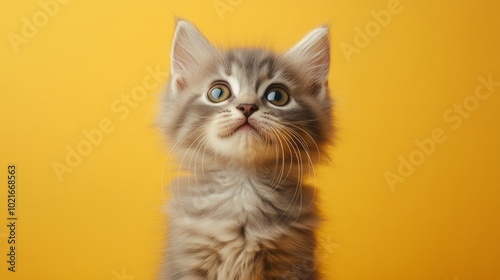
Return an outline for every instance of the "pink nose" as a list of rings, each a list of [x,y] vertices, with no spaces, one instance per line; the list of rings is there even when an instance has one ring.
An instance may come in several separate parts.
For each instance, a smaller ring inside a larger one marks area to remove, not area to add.
[[[240,110],[247,118],[249,117],[255,112],[259,109],[257,105],[253,104],[241,104],[236,107],[236,108]]]

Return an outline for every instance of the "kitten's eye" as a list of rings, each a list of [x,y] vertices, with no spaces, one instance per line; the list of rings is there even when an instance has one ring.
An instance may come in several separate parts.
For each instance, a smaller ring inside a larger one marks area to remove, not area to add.
[[[289,96],[287,92],[283,88],[279,87],[273,87],[268,90],[267,91],[265,96],[268,101],[277,106],[283,106],[287,104],[289,100]]]
[[[230,89],[229,88],[227,84],[220,82],[218,82],[211,86],[207,94],[207,95],[211,102],[218,103],[227,100],[231,95]]]

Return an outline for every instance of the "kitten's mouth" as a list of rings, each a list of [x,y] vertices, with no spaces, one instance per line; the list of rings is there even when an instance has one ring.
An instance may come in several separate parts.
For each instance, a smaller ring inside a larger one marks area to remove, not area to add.
[[[238,127],[236,128],[234,132],[241,131],[239,130],[246,131],[257,131],[248,121],[247,119],[247,121]]]
[[[230,131],[227,131],[227,133],[221,134],[218,136],[222,138],[227,138],[231,137],[237,133],[241,132],[242,133],[255,134],[260,135],[260,133],[248,120],[244,121],[242,119],[242,123],[239,125],[234,129]]]

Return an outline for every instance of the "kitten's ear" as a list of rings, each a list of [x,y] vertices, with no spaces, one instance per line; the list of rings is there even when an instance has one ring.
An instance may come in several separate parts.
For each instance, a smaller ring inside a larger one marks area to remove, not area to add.
[[[216,50],[213,46],[198,30],[194,25],[187,21],[181,19],[177,20],[171,56],[171,72],[174,77],[181,78],[186,77],[189,73],[190,69],[197,67],[201,60],[214,54]]]
[[[290,57],[292,61],[296,61],[300,64],[302,68],[312,75],[313,78],[326,81],[328,79],[328,75],[330,63],[329,27],[325,26],[322,26],[315,29],[305,36],[303,39],[287,52],[285,53],[285,57]]]

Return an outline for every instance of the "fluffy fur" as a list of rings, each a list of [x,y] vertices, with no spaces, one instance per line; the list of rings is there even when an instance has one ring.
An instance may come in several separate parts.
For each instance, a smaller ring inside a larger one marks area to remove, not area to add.
[[[320,153],[332,138],[331,105],[327,84],[329,65],[329,50],[328,27],[316,28],[287,52],[282,54],[260,49],[236,49],[222,50],[215,47],[189,22],[178,20],[172,50],[171,77],[161,105],[160,125],[182,170],[188,172],[170,183],[172,195],[168,208],[170,218],[167,257],[161,279],[213,279],[221,280],[244,279],[320,279],[314,259],[315,243],[314,231],[319,221],[314,201],[315,188],[304,183],[305,178],[314,176],[314,164],[320,160]],[[230,92],[228,99],[218,103],[211,101],[206,95],[212,85],[219,81],[225,83]],[[277,85],[289,95],[289,102],[282,106],[274,105],[266,99],[266,93]]]

